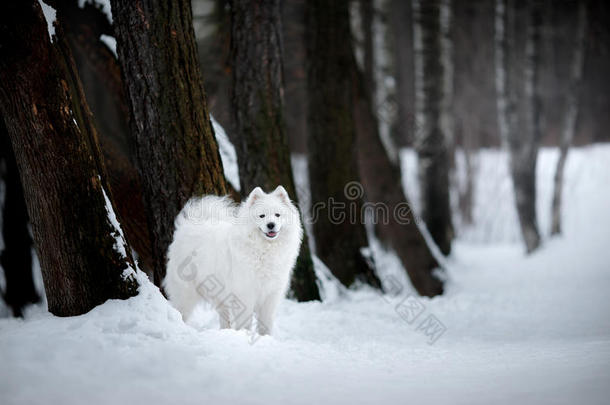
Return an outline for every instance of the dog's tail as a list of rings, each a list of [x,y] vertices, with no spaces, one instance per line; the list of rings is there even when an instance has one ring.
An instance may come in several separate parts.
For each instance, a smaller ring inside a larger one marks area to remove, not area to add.
[[[222,197],[211,195],[200,197],[193,197],[187,202],[180,213],[176,218],[175,223],[175,229],[190,225],[195,225],[212,221],[217,221],[224,222],[234,220],[237,214],[237,204],[228,196]]]

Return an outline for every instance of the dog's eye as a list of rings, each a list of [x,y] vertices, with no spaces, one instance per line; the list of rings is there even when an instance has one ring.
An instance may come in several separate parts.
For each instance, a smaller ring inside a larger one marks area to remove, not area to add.
[[[259,215],[260,218],[264,218],[265,216],[265,214],[263,214]]]
[[[280,217],[280,214],[278,213],[275,214],[276,217]]]

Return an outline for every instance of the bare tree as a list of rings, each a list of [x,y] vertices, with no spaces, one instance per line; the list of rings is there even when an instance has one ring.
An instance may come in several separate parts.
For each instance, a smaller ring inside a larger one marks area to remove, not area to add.
[[[490,101],[496,99],[495,76],[495,65],[489,61],[494,59],[494,41],[482,41],[481,38],[494,38],[494,22],[495,4],[486,0],[473,0],[468,2],[453,2],[453,19],[452,28],[454,72],[454,93],[453,110],[455,144],[461,154],[465,168],[463,176],[457,178],[452,189],[457,195],[458,215],[453,217],[465,225],[471,224],[473,217],[474,189],[476,185],[475,178],[478,166],[477,149],[482,146],[498,145],[499,140],[496,107],[496,103]]]
[[[356,131],[354,119],[354,95],[353,82],[349,68],[353,63],[348,5],[348,0],[328,2],[321,0],[308,2],[306,25],[308,72],[308,96],[309,122],[308,155],[312,202],[314,206],[320,209],[315,212],[316,220],[313,226],[317,254],[343,284],[351,286],[358,278],[374,286],[380,286],[378,279],[360,251],[367,245],[366,231],[360,217],[362,209],[362,191],[360,187],[356,155]]]
[[[540,239],[536,216],[536,166],[540,137],[540,100],[538,79],[541,15],[540,1],[512,3],[507,0],[496,0],[496,76],[499,129],[503,143],[508,147],[516,204],[521,230],[528,254],[540,245]]]
[[[285,0],[281,5],[284,54],[290,56],[284,58],[285,81],[284,85],[285,105],[285,118],[291,153],[305,154],[307,150],[308,117],[307,110],[305,31],[305,14],[306,0]]]
[[[453,31],[453,0],[441,0],[439,16],[440,18],[441,46],[442,82],[441,115],[440,119],[442,131],[445,137],[448,151],[448,158],[451,163],[450,176],[455,176],[455,155],[457,146],[454,131],[453,107],[454,101],[454,63],[453,56],[454,50],[452,30]]]
[[[390,24],[392,29],[394,45],[394,61],[396,81],[397,119],[396,132],[397,144],[402,146],[413,143],[414,139],[414,83],[413,32],[413,18],[411,1],[399,0],[392,0],[390,7]]]
[[[434,296],[443,293],[443,282],[433,273],[440,267],[421,233],[412,211],[411,206],[403,190],[399,165],[390,159],[381,140],[377,116],[374,112],[373,93],[377,85],[372,66],[367,68],[366,60],[371,66],[376,58],[371,54],[375,51],[373,44],[373,9],[370,0],[360,0],[363,37],[364,71],[360,72],[354,57],[351,68],[354,90],[354,115],[356,124],[358,164],[367,200],[367,207],[375,226],[375,232],[384,246],[393,249],[401,261],[415,289],[423,296]]]
[[[413,0],[414,27],[416,118],[417,127],[415,143],[418,159],[418,172],[420,180],[422,216],[431,235],[442,253],[446,255],[450,253],[453,236],[449,196],[449,159],[446,134],[442,119],[446,89],[445,80],[446,71],[443,63],[447,58],[443,56],[441,13],[441,0],[433,0],[427,1]]]
[[[564,169],[567,160],[568,152],[574,137],[579,107],[580,86],[581,82],[584,62],[585,38],[587,27],[587,2],[580,2],[578,6],[578,13],[577,28],[573,43],[572,57],[565,112],[561,134],[560,143],[560,153],[554,178],[554,187],[552,205],[552,217],[551,234],[555,235],[561,233],[561,219]]]
[[[106,14],[92,3],[87,3],[81,8],[76,0],[65,1],[46,1],[57,9],[57,18],[61,23],[73,56],[88,104],[92,111],[99,137],[100,146],[107,170],[109,187],[114,198],[113,202],[129,243],[137,254],[140,268],[152,278],[153,263],[151,242],[143,199],[142,187],[139,175],[130,157],[129,144],[130,133],[128,121],[129,115],[120,69],[115,54],[101,39],[100,35],[113,35],[112,25]]]
[[[37,251],[41,266],[49,309],[52,313],[62,316],[81,314],[110,298],[126,298],[135,294],[137,285],[132,275],[123,275],[126,270],[135,268],[130,252],[112,215],[110,202],[104,191],[105,172],[97,143],[97,136],[72,58],[60,25],[56,24],[56,44],[51,44],[42,12],[37,1],[2,3],[0,30],[0,105],[12,143],[20,173]]]
[[[195,195],[228,193],[220,156],[209,117],[197,56],[192,20],[191,3],[187,0],[111,0],[119,58],[130,111],[133,147],[144,190],[144,198],[153,250],[155,284],[159,285],[165,275],[166,253],[173,236],[174,219],[188,199]]]
[[[232,52],[231,52],[233,79],[232,84],[232,107],[236,133],[241,189],[245,196],[255,187],[260,186],[269,191],[280,185],[284,186],[293,200],[297,198],[292,172],[284,119],[282,52],[282,42],[279,0],[233,0],[231,10]],[[320,299],[306,235],[293,274],[291,288],[297,299],[301,301]]]

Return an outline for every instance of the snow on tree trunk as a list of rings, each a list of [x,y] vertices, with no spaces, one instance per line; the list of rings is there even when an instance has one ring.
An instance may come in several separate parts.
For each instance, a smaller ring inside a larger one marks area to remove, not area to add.
[[[167,249],[173,237],[174,219],[188,199],[195,195],[212,194],[224,195],[228,192],[221,161],[209,116],[197,55],[193,29],[191,3],[187,0],[111,0],[119,58],[130,111],[133,148],[144,191],[144,199],[154,255],[154,283],[159,286],[165,275]]]
[[[561,219],[564,169],[567,160],[568,152],[573,140],[576,128],[576,124],[579,108],[579,93],[582,76],[584,61],[585,38],[587,27],[587,6],[586,2],[581,2],[578,7],[578,14],[577,31],[574,40],[572,61],[566,103],[566,108],[560,140],[560,155],[557,164],[554,180],[554,188],[551,213],[552,217],[551,234],[553,235],[561,233]]]
[[[134,266],[130,251],[122,240],[117,246],[118,229],[108,216],[102,183],[105,173],[97,142],[97,135],[61,25],[56,25],[55,44],[50,43],[42,11],[36,1],[2,3],[0,36],[5,42],[0,51],[0,106],[12,143],[20,173],[45,287],[49,311],[56,315],[65,316],[82,314],[111,298],[126,298],[136,293],[137,282],[133,276]]]
[[[292,199],[297,199],[290,161],[290,155],[284,119],[281,22],[279,0],[234,0],[231,9],[231,56],[233,77],[232,86],[232,100],[233,120],[235,124],[242,195],[247,195],[255,187],[259,186],[270,192],[280,185],[285,187]],[[320,300],[306,234],[294,270],[291,288],[298,301]]]
[[[433,239],[443,254],[450,254],[453,233],[449,197],[449,163],[447,147],[447,139],[444,131],[442,119],[445,93],[445,71],[442,63],[444,59],[442,41],[441,14],[441,0],[427,1],[413,0],[414,28],[416,119],[417,126],[416,130],[415,145],[418,157],[418,174],[420,179],[422,216]]]

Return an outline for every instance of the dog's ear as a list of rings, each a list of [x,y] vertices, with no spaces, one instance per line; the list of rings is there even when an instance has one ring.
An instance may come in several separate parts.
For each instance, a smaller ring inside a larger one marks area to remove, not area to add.
[[[254,188],[247,198],[246,204],[249,208],[250,207],[260,198],[265,194],[261,188],[259,187]]]
[[[286,204],[290,205],[291,203],[290,198],[287,192],[284,188],[283,186],[279,185],[273,192],[272,194],[277,196]]]

